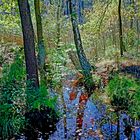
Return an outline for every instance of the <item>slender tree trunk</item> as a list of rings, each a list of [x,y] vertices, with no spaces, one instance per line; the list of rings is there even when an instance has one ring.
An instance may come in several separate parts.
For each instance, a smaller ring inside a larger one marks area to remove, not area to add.
[[[95,61],[98,61],[98,42],[96,40],[94,46],[95,44]]]
[[[136,24],[137,36],[137,40],[139,40],[140,38],[140,33],[139,22],[139,18],[138,14],[139,12],[138,8],[139,6],[137,1],[134,1],[134,7],[136,8],[135,12],[136,18],[135,16],[136,20]],[[136,50],[138,56],[139,50],[139,43],[137,43],[137,45]]]
[[[61,16],[61,14],[62,10],[61,12],[62,8],[62,0],[58,0],[57,5],[57,40],[56,45],[57,43],[57,48],[61,47],[60,46],[60,38],[61,32],[60,34],[61,28],[60,20]]]
[[[123,1],[119,0],[118,11],[119,25],[119,32],[120,46],[120,55],[123,56],[123,51],[124,53],[125,49],[123,41],[123,37],[122,24],[121,10],[121,2]]]
[[[38,48],[38,52],[39,50],[38,55],[38,63],[40,72],[41,82],[43,82],[45,84],[46,79],[45,77],[44,64],[45,66],[46,52],[44,42],[43,35],[42,22],[40,10],[40,0],[34,0],[35,13],[36,19],[37,32]]]
[[[35,52],[35,47],[34,36],[34,32],[32,23],[31,18],[30,9],[29,5],[28,0],[18,0],[18,3],[20,15],[22,28],[24,44],[24,48],[25,58],[26,66],[27,80],[32,81],[31,83],[31,87],[32,86],[36,88],[40,87],[39,86],[38,74],[37,67],[37,62]]]
[[[103,44],[104,56],[106,55],[106,42],[104,34],[103,34],[102,38]]]
[[[114,45],[116,46],[116,37],[115,33],[116,33],[115,27],[115,23],[112,27],[112,32],[113,44]]]
[[[87,90],[89,93],[89,95],[94,85],[91,72],[92,68],[86,57],[83,47],[81,38],[80,33],[78,26],[77,19],[76,9],[75,4],[71,1],[73,0],[69,0],[69,7],[70,11],[71,19],[73,30],[75,44],[76,48],[79,61],[82,68],[82,70],[85,80],[85,86]]]
[[[140,39],[140,35],[138,34],[140,33],[139,30],[140,32],[139,25],[139,20],[137,18],[137,26],[136,24],[137,28],[137,40],[139,40]],[[136,52],[137,50],[137,56],[139,53],[139,44],[137,42]]]
[[[131,15],[130,28],[133,29],[133,25],[134,19],[133,20],[134,15]],[[135,11],[135,9],[134,2],[135,4],[134,0],[130,0],[130,4],[134,11]]]

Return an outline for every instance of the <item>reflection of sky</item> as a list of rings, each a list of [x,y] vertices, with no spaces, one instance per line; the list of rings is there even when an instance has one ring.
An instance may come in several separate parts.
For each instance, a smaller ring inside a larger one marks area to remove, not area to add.
[[[96,106],[93,102],[93,101],[88,100],[87,105],[84,113],[83,126],[83,131],[84,137],[80,139],[83,140],[100,140],[100,139],[92,136],[92,137],[87,134],[87,132],[91,129],[95,131],[98,127],[99,128],[97,121],[100,121],[101,118],[104,118],[104,114],[101,114],[98,110]],[[69,93],[71,92],[70,88],[66,87],[64,89],[64,95],[65,101],[67,108],[67,131],[68,140],[73,140],[74,138],[76,127],[76,118],[77,110],[79,99],[80,93],[80,89],[77,89],[78,93],[77,91],[78,94],[76,99],[72,101],[69,101]],[[117,129],[116,125],[111,125],[106,123],[100,128],[102,131],[104,136],[104,140],[115,140],[114,135]],[[57,130],[50,138],[50,140],[65,140],[64,137],[64,132],[63,119],[61,119],[59,123],[57,125]],[[120,140],[125,140],[126,138],[123,133],[124,128],[122,127],[120,129],[121,133]],[[136,133],[136,140],[140,140],[140,129],[138,129]],[[126,114],[122,114],[120,120],[121,126],[123,126],[122,118],[128,118]],[[103,106],[102,109],[102,113],[105,113],[105,106]],[[91,123],[91,119],[93,119],[95,120],[95,124],[94,125]],[[132,140],[134,139],[132,135]],[[111,138],[111,134],[112,132],[112,136]]]
[[[136,140],[140,140],[140,128],[139,128],[136,133]]]

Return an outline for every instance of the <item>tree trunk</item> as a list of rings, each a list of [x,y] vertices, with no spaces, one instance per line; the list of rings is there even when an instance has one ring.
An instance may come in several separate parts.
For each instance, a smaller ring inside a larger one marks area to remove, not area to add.
[[[133,20],[134,16],[135,15],[131,15],[130,26],[131,29],[133,29],[133,28],[134,18]],[[130,4],[134,11],[135,14],[135,9],[134,2],[135,4],[134,0],[130,0]],[[133,12],[133,11],[132,10],[132,12]]]
[[[44,42],[43,36],[42,23],[41,15],[40,10],[40,0],[34,0],[35,13],[36,19],[37,32],[38,48],[38,52],[39,50],[38,55],[38,63],[40,72],[41,82],[43,82],[45,84],[46,81],[44,68],[46,56],[46,52]]]
[[[87,90],[88,92],[89,90],[89,95],[94,85],[91,72],[92,68],[86,57],[85,53],[83,49],[82,42],[79,29],[78,27],[77,18],[76,9],[75,4],[71,1],[73,0],[69,0],[69,7],[70,11],[71,19],[73,30],[75,44],[76,48],[79,61],[82,68],[82,72],[84,76],[85,80],[85,86]]]
[[[37,62],[35,52],[35,47],[34,36],[34,32],[32,23],[31,18],[30,9],[29,5],[28,0],[18,0],[18,3],[20,15],[22,28],[23,35],[24,47],[25,58],[26,66],[27,80],[32,81],[31,84],[34,88],[38,88],[39,86],[38,74],[37,67]]]
[[[106,54],[106,42],[104,34],[102,36],[103,45],[104,57]]]
[[[137,35],[137,39],[139,42],[140,36],[139,32],[140,33],[139,23],[139,19],[138,12],[139,14],[138,6],[139,6],[137,1],[134,1],[134,7],[136,8],[135,12],[136,18],[135,16],[136,21],[136,25]],[[139,53],[139,43],[137,43],[137,45],[136,50],[138,56]]]
[[[70,58],[72,62],[75,67],[75,69],[79,71],[81,73],[80,69],[81,70],[82,69],[78,58],[77,55],[77,53],[76,52],[71,50],[71,51],[68,52],[69,58]]]
[[[58,0],[57,5],[57,40],[56,45],[57,43],[57,48],[61,47],[60,46],[60,39],[61,31],[60,33],[61,29],[61,26],[60,21],[62,9],[62,1],[60,0]]]
[[[118,11],[119,25],[119,32],[120,46],[120,55],[123,56],[123,52],[126,51],[124,45],[123,41],[123,37],[122,24],[121,10],[121,0],[119,0]]]

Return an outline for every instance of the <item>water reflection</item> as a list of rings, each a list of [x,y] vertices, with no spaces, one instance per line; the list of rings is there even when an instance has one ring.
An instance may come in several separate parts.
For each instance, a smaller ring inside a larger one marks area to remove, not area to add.
[[[115,137],[117,128],[116,123],[112,122],[112,116],[107,114],[106,113],[106,106],[104,105],[100,105],[100,110],[98,107],[98,103],[90,99],[82,105],[84,109],[80,109],[80,111],[84,111],[82,112],[78,112],[79,110],[79,97],[80,99],[81,94],[85,93],[84,89],[80,87],[76,87],[75,91],[77,95],[77,96],[74,100],[70,100],[69,94],[73,91],[72,87],[69,85],[65,85],[63,88],[64,99],[66,107],[66,112],[65,116],[61,119],[57,125],[57,131],[52,134],[49,139],[52,140],[115,140]],[[126,137],[123,132],[124,132],[123,122],[122,120],[128,116],[126,114],[122,114],[120,117],[120,140],[122,140],[126,139]],[[140,140],[140,129],[137,129],[136,134],[136,140]],[[81,115],[80,117],[82,124],[77,124],[78,120],[77,121],[79,115]],[[62,103],[60,109],[63,110],[63,106]],[[134,139],[133,132],[132,135],[132,140]],[[65,122],[65,127],[64,124],[64,118],[66,119]],[[66,128],[67,130],[67,131],[65,130]]]

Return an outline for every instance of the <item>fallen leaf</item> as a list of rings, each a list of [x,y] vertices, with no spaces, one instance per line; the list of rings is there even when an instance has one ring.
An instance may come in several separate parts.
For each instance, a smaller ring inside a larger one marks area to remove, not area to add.
[[[69,100],[71,100],[71,101],[76,99],[77,95],[76,93],[72,91],[69,95]]]
[[[86,93],[82,94],[80,96],[79,102],[86,101],[87,101],[88,97],[88,94]]]

